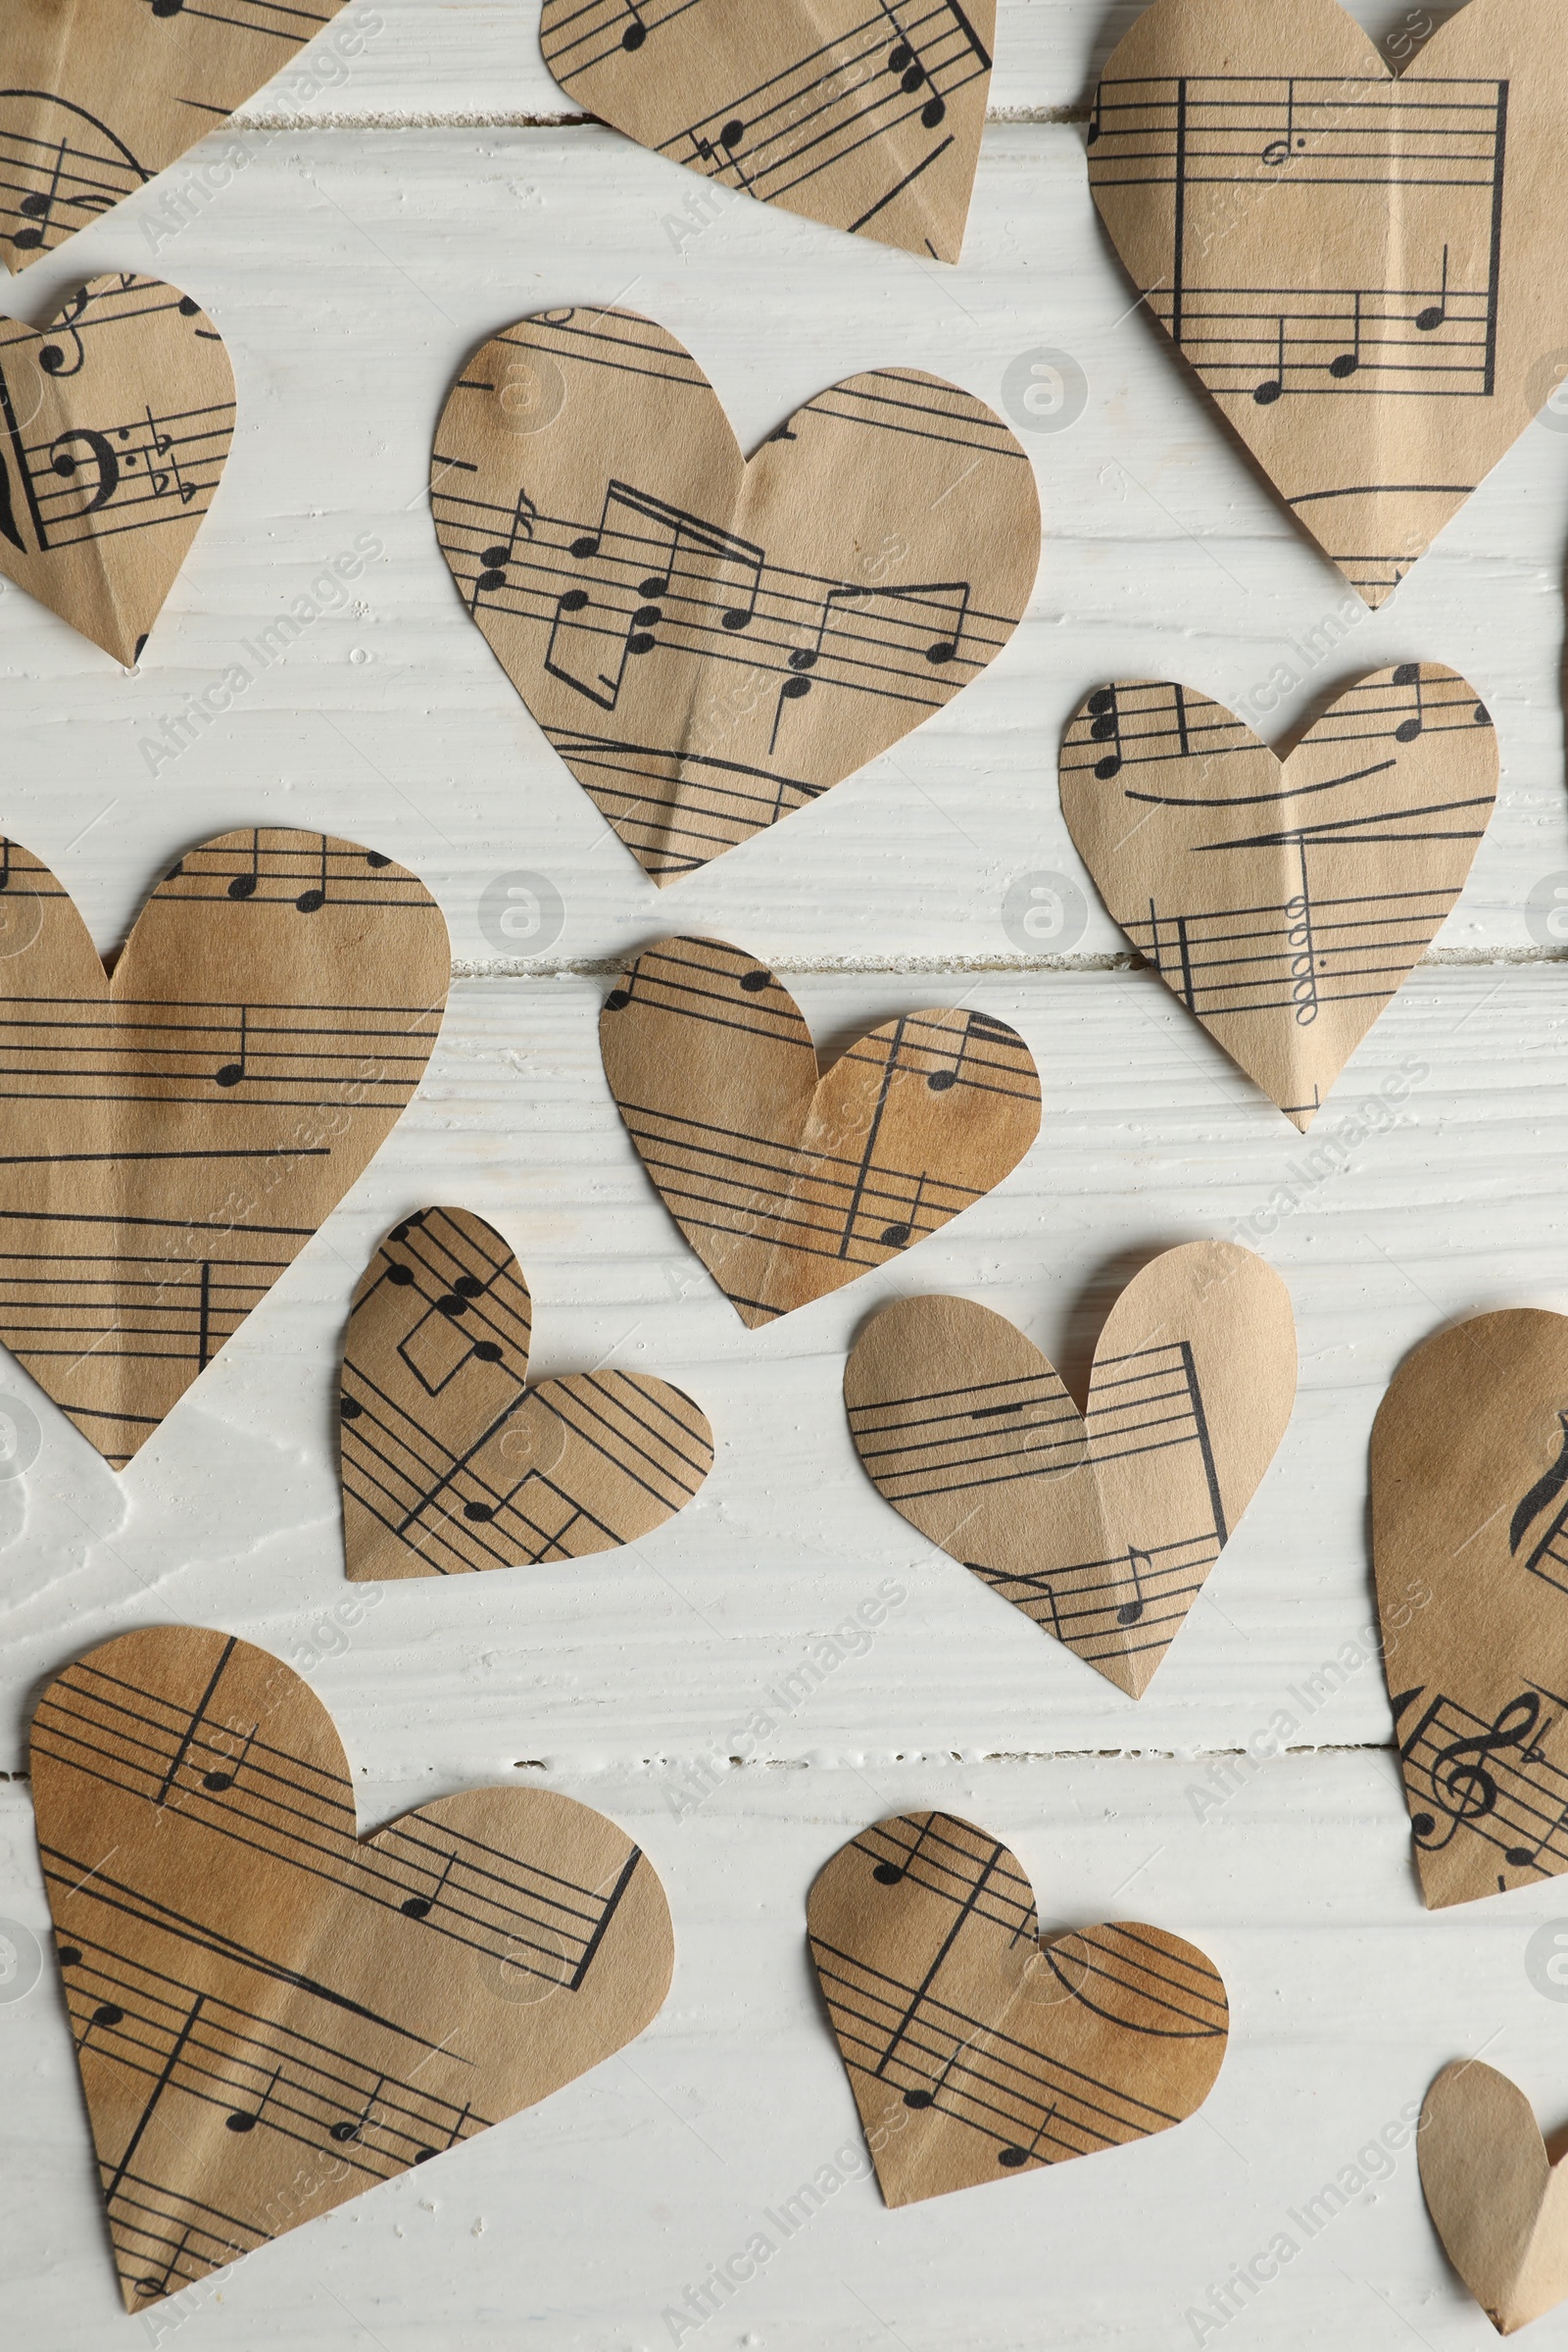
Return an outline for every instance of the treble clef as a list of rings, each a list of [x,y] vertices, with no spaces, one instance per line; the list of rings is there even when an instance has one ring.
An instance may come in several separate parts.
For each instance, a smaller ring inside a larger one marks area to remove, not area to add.
[[[1449,1824],[1442,1839],[1434,1836],[1438,1825],[1433,1815],[1423,1812],[1412,1816],[1412,1831],[1418,1844],[1428,1848],[1446,1843],[1456,1828],[1491,1817],[1496,1808],[1498,1793],[1496,1781],[1483,1759],[1506,1750],[1520,1750],[1522,1762],[1535,1758],[1531,1743],[1539,1720],[1541,1704],[1538,1694],[1525,1692],[1502,1707],[1489,1731],[1453,1740],[1436,1753],[1430,1771],[1432,1789]]]

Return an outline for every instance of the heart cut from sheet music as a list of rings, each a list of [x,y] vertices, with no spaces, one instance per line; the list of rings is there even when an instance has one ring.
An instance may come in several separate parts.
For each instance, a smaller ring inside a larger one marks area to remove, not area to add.
[[[440,1028],[451,965],[442,912],[417,878],[372,850],[300,830],[246,829],[211,841],[180,858],[152,892],[109,975],[65,888],[26,850],[0,840],[0,1006],[11,1127],[0,1181],[5,1255],[0,1277],[0,1341],[116,1469],[124,1465],[270,1288],[366,1167],[416,1089]]]
[[[43,329],[0,319],[0,404],[8,429],[0,440],[0,571],[122,663],[133,665],[210,508],[228,456],[235,418],[233,376],[222,341],[195,300],[155,279],[120,273],[85,283]]]
[[[1135,1699],[1142,1696],[1278,1448],[1294,1405],[1298,1350],[1287,1286],[1262,1260],[1237,1245],[1200,1241],[1164,1252],[1123,1290],[1102,1332],[1084,1415],[1051,1363],[1012,1323],[977,1303],[954,1297],[913,1297],[886,1306],[863,1331],[848,1359],[843,1386],[850,1428],[863,1467],[886,1500],[922,1533]]]
[[[981,1828],[947,1813],[933,1812],[884,1819],[841,1849],[816,1878],[808,1901],[808,1945],[886,2203],[892,2208],[1138,2141],[1181,2122],[1203,2105],[1223,2063],[1229,2025],[1226,1986],[1202,1951],[1160,1929],[1123,1921],[1042,1937],[1031,1885],[1017,1857]]]
[[[1338,0],[1292,0],[1288,8],[1259,8],[1254,0],[1154,0],[1109,58],[1088,128],[1090,184],[1104,224],[1144,301],[1294,514],[1368,605],[1381,605],[1558,387],[1568,332],[1568,223],[1554,200],[1561,142],[1560,9],[1556,0],[1472,0],[1420,46],[1406,33],[1401,78]]]
[[[431,500],[438,540],[467,611],[555,750],[653,880],[665,885],[779,821],[883,754],[975,680],[1007,643],[1024,612],[1040,561],[1040,507],[1030,461],[1007,427],[971,394],[921,371],[892,367],[853,377],[807,402],[746,461],[715,393],[690,354],[658,323],[630,313],[573,308],[523,318],[470,359],[450,393],[432,452]]]
[[[1420,2175],[1429,2214],[1451,2263],[1500,2334],[1514,2333],[1568,2297],[1568,2171],[1550,2157],[1530,2103],[1511,2079],[1477,2059],[1454,2061],[1436,2078],[1425,2098],[1416,2139]]]
[[[646,1172],[690,1244],[748,1327],[761,1326],[884,1265],[983,1198],[1018,1163],[1039,1132],[1040,1087],[1034,1060],[1017,1032],[988,1014],[934,1006],[905,1015],[859,1037],[823,1075],[806,1020],[779,981],[741,950],[714,940],[670,937],[634,958],[606,1001],[599,1029],[606,1076]]]
[[[45,1690],[31,1729],[31,1763],[38,1842],[116,2265],[127,2310],[138,2313],[296,2227],[535,2104],[627,2044],[660,2011],[670,1983],[674,1945],[664,1890],[642,1851],[607,1817],[553,1790],[486,1787],[442,1798],[358,1838],[354,1781],[329,1714],[307,1684],[273,1655],[221,1634],[185,1626],[133,1632],[91,1651]]]
[[[707,0],[701,9],[673,0],[544,0],[540,44],[550,73],[586,111],[705,178],[827,224],[953,264],[959,259],[985,120],[995,42],[996,0]]]
[[[1283,762],[1226,709],[1176,683],[1125,680],[1091,693],[1069,723],[1059,763],[1060,800],[1067,827],[1112,916],[1181,1003],[1299,1129],[1306,1130],[1344,1066],[1427,949],[1457,902],[1495,804],[1498,743],[1486,708],[1459,675],[1438,664],[1406,663],[1366,676],[1342,694]]]
[[[341,1375],[341,1458],[347,1573],[356,1581],[444,1575],[580,1557],[625,1544],[661,1526],[695,1496],[712,1465],[710,1422],[689,1396],[661,1379],[602,1369],[526,1387],[531,1332],[530,1293],[511,1250],[492,1226],[461,1208],[435,1207],[412,1213],[387,1235],[354,1294]]]
[[[1422,1894],[1435,1909],[1544,1881],[1568,1871],[1568,1715],[1558,1694],[1568,1688],[1568,1318],[1545,1310],[1514,1309],[1475,1317],[1439,1333],[1405,1359],[1387,1392],[1373,1426],[1370,1460],[1372,1543],[1385,1663]]]

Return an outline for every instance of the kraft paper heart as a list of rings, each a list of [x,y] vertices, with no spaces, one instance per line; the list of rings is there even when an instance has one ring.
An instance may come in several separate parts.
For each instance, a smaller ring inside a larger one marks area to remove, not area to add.
[[[980,1828],[943,1812],[885,1819],[841,1850],[816,1878],[807,1905],[809,1949],[886,2202],[891,2208],[1137,2141],[1185,2120],[1206,2100],[1224,2059],[1229,2020],[1224,1983],[1201,1950],[1157,1928],[1123,1922],[1041,1936],[1031,1884],[1014,1854]]]
[[[1568,229],[1557,195],[1561,170],[1560,11],[1555,0],[1473,0],[1426,40],[1401,79],[1338,1],[1155,0],[1110,57],[1088,129],[1091,187],[1107,231],[1150,309],[1295,514],[1369,605],[1380,605],[1526,427],[1556,384],[1553,363],[1568,339]]]
[[[1494,805],[1499,754],[1489,712],[1463,678],[1439,664],[1406,663],[1366,676],[1341,696],[1283,763],[1239,718],[1193,690],[1168,682],[1119,682],[1092,693],[1069,723],[1060,762],[1060,800],[1067,826],[1110,912],[1182,1004],[1299,1129],[1306,1130],[1345,1064],[1418,961],[1457,902]]]
[[[555,78],[589,112],[698,174],[834,226],[955,264],[959,257],[986,113],[995,39],[996,0],[939,0],[920,8],[897,0],[772,0],[760,10],[750,0],[709,0],[700,12],[677,0],[545,0],[541,30],[544,59]]]
[[[636,957],[606,1001],[599,1031],[607,1080],[647,1173],[692,1247],[749,1327],[759,1327],[883,1265],[980,1200],[1019,1162],[1039,1132],[1040,1086],[1033,1058],[1016,1031],[984,1013],[936,1007],[909,1013],[862,1036],[824,1073],[797,1004],[770,972],[735,947],[713,940],[671,937]]]
[[[12,1114],[0,1178],[0,1340],[115,1468],[123,1466],[268,1292],[365,1168],[416,1090],[439,1031],[451,965],[441,910],[417,879],[378,853],[305,831],[251,829],[224,835],[187,854],[153,890],[109,976],[65,888],[26,850],[0,840],[0,999]]]
[[[127,666],[134,663],[208,512],[227,460],[235,419],[233,378],[221,338],[193,299],[154,279],[120,273],[87,282],[41,330],[0,320],[0,571]]]
[[[1515,2332],[1568,2297],[1568,2175],[1552,2164],[1528,2099],[1507,2077],[1475,2059],[1451,2063],[1432,2083],[1423,2106],[1418,2142],[1419,2173],[1429,2212],[1450,2261],[1500,2334]]]
[[[116,2264],[127,2311],[141,2311],[283,2233],[535,2104],[631,2041],[661,2009],[671,1980],[673,1936],[662,1887],[642,1851],[606,1817],[555,1791],[488,1787],[445,1797],[358,1839],[354,1782],[328,1713],[305,1683],[269,1652],[201,1628],[134,1632],[90,1652],[47,1688],[32,1725],[31,1761],[39,1847]]]
[[[1568,1869],[1568,1317],[1528,1308],[1479,1316],[1441,1333],[1408,1357],[1390,1386],[1373,1426],[1370,1460],[1373,1553],[1386,1667],[1423,1898],[1433,1909],[1542,1882]]]
[[[886,1500],[920,1531],[1135,1699],[1143,1694],[1274,1455],[1295,1403],[1297,1349],[1290,1293],[1265,1262],[1236,1245],[1203,1241],[1169,1250],[1148,1265],[1123,1292],[1102,1332],[1084,1415],[1048,1359],[1006,1319],[962,1298],[927,1297],[897,1301],[876,1315],[851,1352],[843,1382],[849,1425],[863,1467]]]
[[[1012,636],[1040,564],[1040,509],[1031,464],[992,411],[965,391],[914,369],[888,367],[829,387],[776,429],[748,464],[709,380],[673,335],[635,313],[574,308],[523,318],[471,359],[448,397],[432,454],[431,498],[437,535],[466,609],[553,746],[625,845],[661,885],[689,872],[815,799],[897,743],[977,678]]]
[[[583,1556],[626,1544],[663,1524],[698,1493],[712,1465],[710,1422],[688,1396],[662,1380],[602,1370],[525,1387],[531,1335],[531,1300],[522,1273],[503,1238],[476,1215],[439,1206],[413,1213],[388,1234],[354,1294],[341,1375],[341,1458],[347,1574],[357,1581],[452,1574]]]
[[[5,90],[0,92],[0,155],[6,189],[0,204],[0,245],[14,273],[115,206],[205,137],[269,80],[336,15],[344,0],[310,0],[307,8],[285,8],[270,0],[233,0],[222,9],[164,0],[130,8],[114,0],[7,0]],[[361,49],[373,19],[336,41],[345,56]],[[170,218],[162,235],[173,235],[191,217],[188,207]],[[209,189],[225,181],[209,167]]]

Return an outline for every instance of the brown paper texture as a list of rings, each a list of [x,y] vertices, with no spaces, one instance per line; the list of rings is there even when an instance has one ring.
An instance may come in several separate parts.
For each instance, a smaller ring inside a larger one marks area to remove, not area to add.
[[[1134,2142],[1179,2123],[1204,2103],[1223,2062],[1229,2025],[1225,1984],[1199,1948],[1143,1923],[1115,1923],[1041,1937],[1032,1887],[1015,1855],[980,1828],[943,1812],[885,1819],[840,1850],[815,1880],[808,1903],[808,1945],[886,2203],[894,2207]]]
[[[996,0],[545,0],[540,38],[549,72],[586,110],[697,174],[831,225],[951,263],[959,258],[985,118],[995,41]]]
[[[903,1299],[882,1310],[860,1336],[846,1365],[844,1390],[849,1425],[863,1467],[887,1501],[921,1532],[1135,1699],[1143,1694],[1279,1446],[1294,1404],[1298,1352],[1289,1292],[1263,1260],[1235,1245],[1200,1241],[1162,1253],[1123,1291],[1101,1335],[1084,1415],[1055,1370],[1011,1322],[973,1301],[944,1296]]]
[[[0,93],[0,144],[5,193],[0,202],[0,244],[13,273],[113,207],[193,146],[270,78],[336,15],[343,0],[311,0],[284,8],[277,0],[224,0],[220,9],[169,0],[127,6],[124,0],[6,0],[4,91]]]
[[[664,1891],[642,1851],[603,1815],[553,1791],[485,1788],[441,1799],[357,1840],[354,1784],[328,1713],[303,1681],[270,1653],[215,1632],[183,1627],[132,1633],[92,1651],[46,1689],[32,1727],[31,1763],[40,1852],[116,2263],[127,2311],[140,2311],[264,2243],[539,2101],[633,2039],[660,2010],[670,1982],[674,1947]]]
[[[573,308],[525,318],[491,341],[462,370],[439,423],[432,458],[431,494],[437,536],[467,610],[551,743],[611,825],[657,882],[671,882],[808,804],[897,743],[979,676],[1018,626],[1038,569],[1041,522],[1033,470],[1021,446],[983,402],[913,368],[886,368],[834,385],[794,414],[747,463],[709,380],[681,345],[656,322],[625,312]]]
[[[1564,1602],[1568,1590],[1568,1318],[1542,1310],[1510,1310],[1473,1318],[1439,1334],[1408,1357],[1390,1386],[1373,1426],[1370,1460],[1373,1554],[1387,1674],[1423,1898],[1433,1909],[1542,1882],[1568,1870],[1568,1725],[1560,1695],[1568,1686]]]
[[[1530,2104],[1509,2078],[1474,2059],[1451,2063],[1432,2083],[1423,2106],[1418,2142],[1419,2171],[1429,2211],[1449,2259],[1499,2333],[1513,2333],[1568,2297],[1568,2179],[1552,2165]]]
[[[438,1207],[416,1212],[389,1233],[354,1293],[339,1391],[346,1572],[356,1581],[449,1574],[579,1557],[627,1544],[661,1526],[697,1494],[711,1466],[713,1449],[709,1420],[685,1394],[660,1379],[602,1369],[526,1388],[532,1318],[528,1287],[505,1240],[483,1220],[460,1208]]]
[[[62,885],[26,850],[0,840],[0,1023],[4,1023],[10,1144],[0,1170],[0,1341],[116,1468],[125,1464],[276,1280],[370,1160],[416,1088],[440,1028],[451,965],[442,913],[417,879],[377,853],[314,833],[257,828],[226,834],[185,855],[154,889],[109,977],[81,918]]]
[[[1472,0],[1424,43],[1401,80],[1337,0],[1155,0],[1109,59],[1089,125],[1089,172],[1097,206],[1127,270],[1156,318],[1293,512],[1369,606],[1379,606],[1531,420],[1556,386],[1555,361],[1568,340],[1568,228],[1560,200],[1562,20],[1557,0]]]
[[[906,1014],[862,1036],[822,1075],[807,1023],[781,983],[741,950],[714,940],[671,937],[633,959],[606,1001],[599,1031],[607,1079],[646,1171],[685,1237],[749,1327],[757,1328],[885,1264],[984,1197],[1026,1153],[1040,1127],[1040,1080],[1025,1043],[1010,1027],[983,1013],[935,1007]]]
[[[1468,683],[1440,664],[1410,662],[1366,676],[1339,697],[1284,762],[1224,708],[1177,683],[1125,680],[1091,693],[1069,723],[1060,760],[1060,801],[1070,833],[1114,919],[1185,1006],[1299,1129],[1306,1130],[1348,1059],[1417,962],[1456,903],[1494,807],[1499,752],[1489,713]]]
[[[0,319],[0,571],[127,666],[134,664],[211,504],[228,457],[235,417],[233,376],[221,339],[194,300],[160,281],[127,273],[102,276],[83,285],[42,329]]]

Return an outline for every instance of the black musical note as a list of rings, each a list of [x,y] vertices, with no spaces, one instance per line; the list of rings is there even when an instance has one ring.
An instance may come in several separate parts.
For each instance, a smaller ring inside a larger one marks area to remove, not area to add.
[[[202,1788],[211,1793],[222,1793],[232,1788],[246,1762],[260,1727],[259,1724],[254,1726],[246,1738],[238,1757],[234,1759],[231,1768],[210,1770],[203,1775]]]
[[[1395,740],[1404,745],[1419,739],[1424,730],[1425,722],[1424,691],[1420,663],[1403,663],[1394,669],[1392,683],[1397,689],[1415,688],[1415,713],[1400,720],[1394,729]]]
[[[263,2121],[267,2107],[275,2089],[282,2071],[280,2065],[273,2069],[272,2075],[265,2089],[261,2100],[254,2109],[237,2109],[229,2113],[225,2119],[225,2127],[230,2132],[240,2135],[248,2134]]]
[[[1097,691],[1089,697],[1087,708],[1092,721],[1089,731],[1092,740],[1097,743],[1114,742],[1115,749],[1096,761],[1094,772],[1099,780],[1109,781],[1119,774],[1122,764],[1121,726],[1118,690],[1113,686]]]
[[[32,251],[42,248],[52,222],[69,150],[67,141],[62,139],[56,154],[47,188],[41,191],[32,191],[21,198],[18,210],[30,222],[40,223],[13,231],[12,242],[18,249]]]
[[[1442,275],[1440,297],[1437,304],[1427,306],[1417,313],[1414,321],[1419,332],[1431,333],[1446,323],[1448,313],[1449,248],[1446,242],[1443,249]]]
[[[359,2142],[368,2128],[387,2079],[385,2074],[377,2075],[375,2085],[358,2117],[346,2117],[335,2122],[328,2128],[328,2135],[336,2144],[347,2145]]]
[[[448,1855],[439,1877],[429,1894],[412,1895],[399,1905],[404,1915],[416,1920],[427,1920],[444,1888],[456,1859],[455,1851]]]
[[[1138,1624],[1144,1617],[1146,1605],[1144,1586],[1144,1573],[1152,1569],[1153,1563],[1150,1553],[1130,1544],[1127,1552],[1128,1571],[1134,1592],[1134,1597],[1118,1606],[1116,1613],[1116,1625],[1125,1628]]]
[[[239,1084],[248,1075],[248,1008],[240,1007],[239,1033],[239,1049],[238,1057],[220,1065],[214,1075],[214,1081],[218,1086],[227,1089]],[[230,896],[245,896],[230,884]]]

